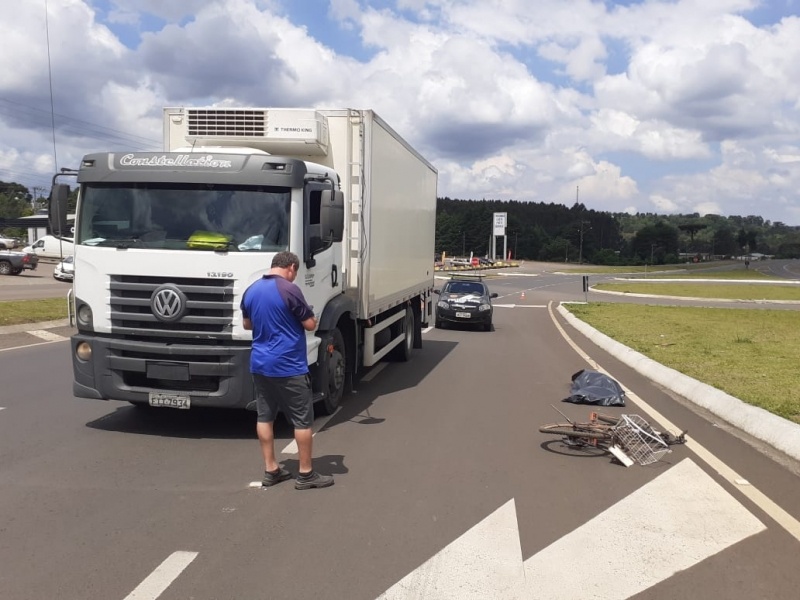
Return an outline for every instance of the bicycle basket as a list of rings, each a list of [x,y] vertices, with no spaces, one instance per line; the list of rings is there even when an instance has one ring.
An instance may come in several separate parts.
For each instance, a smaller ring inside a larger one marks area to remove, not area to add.
[[[629,457],[641,465],[651,464],[659,460],[670,451],[667,445],[644,418],[638,415],[621,415],[618,425],[613,428],[615,436]]]

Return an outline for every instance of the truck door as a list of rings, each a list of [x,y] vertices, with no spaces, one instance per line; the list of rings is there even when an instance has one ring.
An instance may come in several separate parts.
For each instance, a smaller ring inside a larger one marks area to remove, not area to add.
[[[340,254],[336,249],[339,245],[324,237],[321,228],[321,204],[323,191],[331,190],[333,186],[330,182],[306,182],[304,205],[305,211],[304,222],[303,261],[305,268],[302,281],[295,282],[302,287],[307,300],[314,308],[315,313],[318,317],[330,298],[340,293],[342,288]]]

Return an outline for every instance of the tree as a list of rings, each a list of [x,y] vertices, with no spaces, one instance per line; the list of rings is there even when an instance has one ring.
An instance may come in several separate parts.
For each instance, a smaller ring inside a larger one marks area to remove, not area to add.
[[[733,256],[738,254],[737,247],[737,243],[731,228],[727,227],[721,227],[714,232],[712,239],[712,254],[726,256]]]
[[[678,255],[678,229],[663,221],[659,221],[654,225],[644,227],[637,232],[633,240],[632,245],[633,252],[639,259],[650,263],[655,262],[663,263],[664,257],[668,254]]]
[[[708,225],[699,223],[686,223],[686,224],[677,225],[680,230],[688,232],[690,236],[690,245],[689,250],[694,252],[694,237],[696,233],[708,227]]]
[[[0,218],[5,218],[14,219],[32,214],[31,206],[32,196],[26,187],[16,183],[10,183],[0,182]]]

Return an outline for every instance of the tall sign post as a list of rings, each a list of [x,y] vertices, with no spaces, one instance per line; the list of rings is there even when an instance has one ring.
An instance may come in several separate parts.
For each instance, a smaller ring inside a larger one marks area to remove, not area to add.
[[[496,261],[496,241],[498,236],[502,236],[504,243],[503,257],[505,257],[507,252],[507,239],[506,235],[507,213],[503,212],[502,213],[496,212],[493,216],[493,227],[492,244],[491,259]]]

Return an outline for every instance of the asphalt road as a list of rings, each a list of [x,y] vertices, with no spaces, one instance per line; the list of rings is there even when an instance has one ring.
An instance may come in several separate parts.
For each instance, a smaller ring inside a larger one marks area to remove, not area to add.
[[[656,386],[580,336],[557,316],[550,302],[583,299],[580,274],[495,277],[489,286],[498,293],[494,332],[449,329],[426,331],[424,346],[409,363],[381,363],[360,380],[337,415],[316,421],[315,453],[319,470],[337,477],[333,488],[299,492],[288,482],[265,491],[249,487],[262,473],[251,413],[140,411],[122,403],[73,398],[66,328],[1,336],[3,379],[0,395],[0,594],[3,599],[192,599],[557,598],[794,598],[800,582],[797,559],[800,542],[800,468]],[[592,407],[563,403],[573,373],[589,366],[588,355],[631,391],[628,407],[607,412],[639,412],[641,402],[688,431],[692,441],[655,465],[624,467],[604,456],[567,456],[559,443],[537,432],[539,424],[561,420],[553,406],[575,419],[587,416]],[[279,421],[277,448],[290,448],[291,431]],[[284,465],[296,470],[296,454],[282,454]]]
[[[16,276],[0,276],[0,301],[35,299],[41,299],[61,297],[65,298],[72,284],[66,282],[61,282],[53,278],[53,272],[56,262],[45,259],[40,259],[36,270],[27,270]]]

